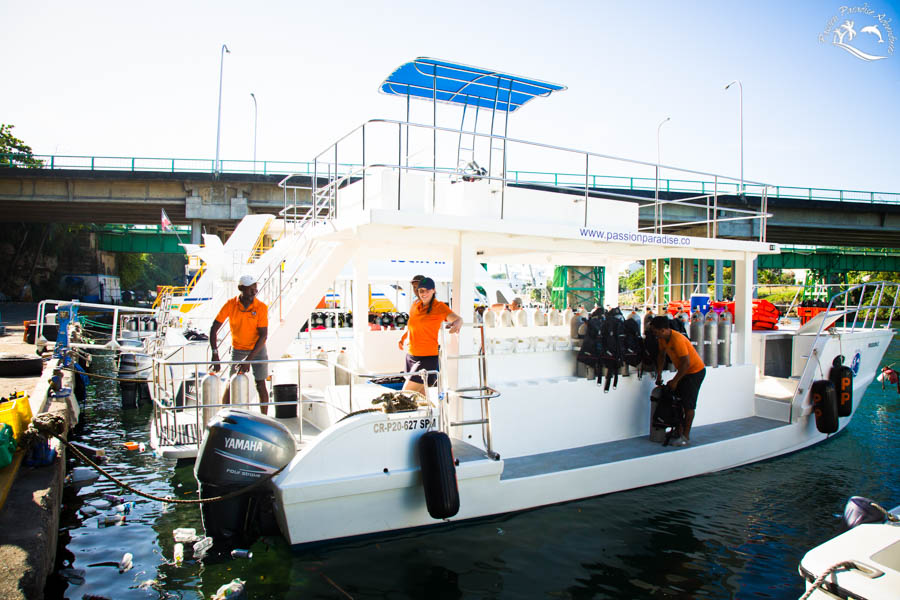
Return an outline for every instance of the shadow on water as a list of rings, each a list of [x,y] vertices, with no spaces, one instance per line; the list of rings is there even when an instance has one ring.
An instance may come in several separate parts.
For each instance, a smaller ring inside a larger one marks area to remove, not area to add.
[[[86,571],[84,584],[72,586],[59,577],[48,588],[48,598],[80,598],[87,593],[113,598],[208,598],[223,584],[237,577],[246,581],[251,598],[510,598],[543,596],[557,598],[797,598],[804,588],[796,568],[804,552],[840,532],[839,516],[849,495],[864,495],[892,506],[900,503],[900,483],[894,475],[900,451],[900,399],[895,389],[881,390],[881,383],[873,382],[851,425],[843,433],[816,447],[765,462],[687,480],[421,532],[408,532],[293,552],[282,539],[264,538],[252,546],[253,559],[218,558],[197,562],[187,547],[183,565],[171,564],[176,526],[202,529],[199,509],[194,506],[168,506],[124,493],[136,505],[124,525],[99,529],[96,516],[84,518],[78,510],[107,493],[121,493],[104,480],[75,492],[67,489],[60,530],[58,559]],[[121,412],[116,386],[104,381],[90,388],[82,440],[108,449],[110,470],[148,492],[186,498],[197,497],[192,467],[125,450],[122,441],[147,442],[150,409]],[[124,574],[109,566],[88,566],[121,559],[123,552],[133,552],[135,568]],[[900,361],[900,342],[892,342],[884,363]]]

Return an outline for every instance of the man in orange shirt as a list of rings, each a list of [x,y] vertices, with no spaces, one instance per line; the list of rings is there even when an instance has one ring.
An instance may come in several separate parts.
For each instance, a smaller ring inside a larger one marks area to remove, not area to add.
[[[684,423],[675,432],[681,437],[675,441],[673,445],[684,446],[690,444],[690,433],[700,388],[705,376],[705,366],[702,360],[686,336],[670,329],[668,316],[658,316],[651,319],[650,326],[657,338],[660,351],[657,358],[657,386],[662,384],[661,376],[666,354],[670,358],[677,371],[674,377],[666,385],[680,398],[685,414]]]
[[[217,334],[224,321],[228,318],[232,339],[232,361],[251,361],[268,359],[265,345],[268,327],[267,306],[256,298],[257,284],[253,276],[245,275],[240,278],[238,288],[240,295],[227,301],[216,317],[211,327],[209,336],[212,353],[211,361],[219,362],[217,347]],[[266,364],[252,364],[252,367],[262,413],[267,415],[268,394],[265,381],[268,369]],[[232,367],[232,372],[246,373],[251,368],[250,364],[237,364]],[[230,403],[230,390],[226,390],[223,400],[224,405]],[[217,373],[219,364],[214,364],[212,370]]]

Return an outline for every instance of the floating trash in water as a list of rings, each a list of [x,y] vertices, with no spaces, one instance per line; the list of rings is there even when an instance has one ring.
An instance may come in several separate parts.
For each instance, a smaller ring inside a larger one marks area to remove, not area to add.
[[[107,501],[112,505],[123,504],[125,501],[124,497],[114,495],[110,494],[104,494],[100,497]]]
[[[138,446],[138,451],[140,452],[144,452],[146,451],[146,447],[144,443],[142,441]]]
[[[215,594],[212,598],[212,600],[240,600],[246,597],[245,581],[238,579],[234,579],[228,584],[220,586]]]
[[[125,502],[125,503],[115,506],[115,510],[120,513],[126,515],[130,514],[131,510],[133,506],[133,502]]]
[[[113,515],[101,517],[98,522],[98,527],[106,527],[115,526],[125,522],[125,516],[120,514],[121,515]]]
[[[91,505],[85,505],[78,511],[85,517],[91,517],[97,515],[99,512],[97,508]]]
[[[196,528],[175,528],[173,532],[174,541],[180,543],[193,543],[200,540],[196,533]]]
[[[128,441],[123,443],[124,448],[129,451],[133,451],[138,450],[139,446],[138,442]]]
[[[193,554],[195,559],[202,559],[205,555],[208,550],[213,546],[213,539],[207,536],[197,542],[193,546]]]
[[[123,573],[129,570],[133,567],[133,555],[130,553],[125,553],[119,563],[118,568],[120,573]]]
[[[155,579],[150,579],[142,582],[136,587],[139,589],[146,589],[155,588],[159,585],[159,581]]]
[[[88,504],[93,507],[99,510],[104,510],[108,509],[113,505],[108,500],[102,499],[97,499],[89,502]]]
[[[181,565],[183,561],[184,555],[184,551],[183,544],[177,542],[174,547],[173,556],[175,565]]]
[[[93,484],[99,479],[99,473],[93,469],[88,467],[75,467],[67,477],[66,476],[65,482],[73,487],[78,488]]]
[[[67,580],[71,585],[82,585],[85,581],[85,569],[65,568],[59,571],[59,574]]]
[[[244,559],[242,558],[252,559],[253,554],[250,550],[246,549],[235,549],[231,551],[231,557],[235,559]]]

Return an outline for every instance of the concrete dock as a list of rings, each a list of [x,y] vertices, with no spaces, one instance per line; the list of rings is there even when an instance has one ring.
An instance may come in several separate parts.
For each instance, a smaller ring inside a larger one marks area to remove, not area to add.
[[[5,505],[0,510],[0,598],[13,600],[22,599],[34,600],[43,598],[45,583],[54,566],[66,455],[62,454],[51,466],[35,468],[21,465],[12,483]],[[35,318],[37,304],[32,303],[2,303],[0,307],[0,323],[6,327],[6,333],[0,337],[0,352],[34,356],[34,346],[23,341],[23,320]],[[24,391],[32,397],[32,409],[47,396],[46,377],[43,382],[41,376],[23,377],[0,377],[0,396],[7,396],[14,391]],[[48,407],[50,411],[66,414],[70,425],[67,403],[52,402]],[[13,468],[15,463],[0,472]]]

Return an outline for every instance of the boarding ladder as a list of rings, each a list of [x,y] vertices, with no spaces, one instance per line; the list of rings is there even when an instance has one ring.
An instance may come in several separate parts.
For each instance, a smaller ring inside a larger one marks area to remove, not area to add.
[[[476,360],[478,367],[478,385],[474,386],[448,389],[444,379],[444,368],[440,369],[442,379],[440,388],[444,391],[442,400],[444,404],[441,411],[441,428],[444,432],[449,434],[450,427],[461,427],[471,425],[481,425],[483,440],[488,458],[499,461],[500,455],[493,450],[489,401],[500,396],[499,392],[487,384],[487,365],[485,349],[484,328],[481,324],[473,326],[480,331],[480,347],[478,352],[471,354],[445,355],[446,343],[441,343],[439,351],[439,361],[441,365],[450,360]],[[451,393],[455,394],[463,400],[480,400],[481,417],[476,419],[457,421],[450,421],[448,412]]]
[[[817,323],[816,336],[808,354],[802,355],[807,361],[797,386],[792,402],[792,407],[800,407],[800,417],[812,414],[813,407],[808,392],[818,373],[822,379],[827,378],[827,371],[831,365],[822,365],[821,356],[830,336],[829,329],[831,325],[825,325],[831,311],[831,318],[843,321],[842,333],[851,333],[859,329],[875,328],[878,310],[888,310],[888,321],[883,327],[889,329],[900,298],[900,283],[885,281],[863,283],[850,288],[833,296],[825,311],[816,316],[807,325]],[[885,290],[889,287],[893,289],[891,304],[882,304],[885,294]],[[855,306],[851,301],[853,296],[859,296]],[[860,313],[866,314],[860,324]],[[854,319],[848,323],[848,317],[852,314]]]

